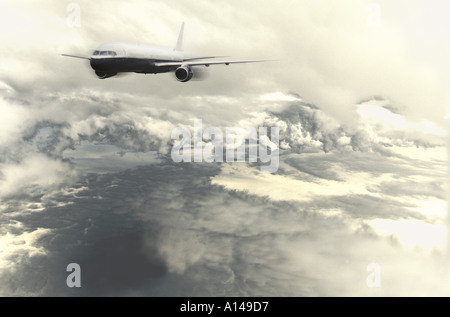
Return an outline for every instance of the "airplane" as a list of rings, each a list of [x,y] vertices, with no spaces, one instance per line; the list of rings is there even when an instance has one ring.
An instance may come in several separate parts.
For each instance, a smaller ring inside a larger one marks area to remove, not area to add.
[[[156,74],[161,73],[174,72],[177,80],[181,82],[186,82],[192,79],[194,75],[193,68],[197,66],[206,66],[222,64],[226,65],[238,63],[244,63],[263,62],[267,60],[262,60],[212,61],[207,59],[218,58],[222,56],[191,57],[185,58],[182,47],[184,28],[184,21],[181,26],[176,45],[174,49],[170,49],[154,46],[133,43],[117,42],[111,42],[102,44],[90,55],[60,54],[63,56],[85,59],[90,61],[90,65],[99,79],[105,79],[115,76],[120,73],[132,72],[136,73],[147,74],[151,73]]]

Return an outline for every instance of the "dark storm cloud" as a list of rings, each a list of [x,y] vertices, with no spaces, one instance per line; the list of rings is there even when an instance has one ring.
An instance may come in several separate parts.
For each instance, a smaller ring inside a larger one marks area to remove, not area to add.
[[[47,254],[28,258],[25,262],[16,261],[16,275],[5,271],[1,276],[2,292],[6,294],[92,296],[106,295],[237,296],[292,296],[332,294],[345,288],[338,280],[331,278],[336,265],[342,265],[353,256],[333,247],[325,242],[334,239],[342,246],[361,248],[362,242],[369,243],[374,240],[370,230],[365,229],[358,235],[359,243],[352,242],[354,235],[342,220],[335,218],[325,218],[313,212],[317,207],[313,203],[300,206],[286,202],[274,203],[265,199],[234,192],[227,192],[208,181],[220,171],[216,165],[166,164],[145,167],[114,174],[90,175],[74,188],[79,190],[69,201],[65,195],[53,196],[55,202],[65,202],[64,207],[48,206],[44,212],[16,216],[15,220],[20,221],[28,231],[44,226],[53,233],[39,239],[38,244],[44,247]],[[80,264],[82,271],[82,287],[78,289],[67,289],[65,267],[72,262]],[[292,254],[287,253],[285,240],[297,244],[298,257],[305,257],[296,267],[291,265]],[[336,197],[334,205],[352,204],[352,198]],[[309,265],[311,256],[322,258],[320,268],[314,268]],[[362,270],[361,277],[364,282],[364,262],[358,262]],[[355,216],[366,217],[364,213],[355,211]],[[380,203],[373,208],[387,208]]]
[[[23,130],[26,149],[30,147],[30,142],[42,152],[60,157],[66,149],[73,149],[74,145],[84,140],[92,142],[106,142],[128,151],[143,152],[154,150],[167,154],[171,145],[170,132],[178,122],[192,127],[192,118],[185,116],[189,109],[199,108],[190,99],[186,103],[188,110],[179,107],[172,109],[160,109],[156,103],[149,105],[142,105],[140,99],[127,96],[122,100],[118,100],[118,95],[102,94],[86,91],[77,96],[65,94],[66,93],[40,96],[32,105],[29,100],[34,100],[35,92],[11,99],[12,104],[22,103],[34,113],[28,120],[30,127]],[[267,126],[280,126],[281,140],[290,148],[289,152],[298,152],[348,150],[365,152],[374,150],[389,154],[390,141],[374,141],[373,132],[367,132],[363,126],[355,130],[341,125],[314,105],[301,101],[297,101],[278,112],[272,112],[264,121],[255,123]],[[225,102],[233,105],[243,102],[225,98],[211,100],[196,100],[206,105]],[[208,122],[217,123],[217,118],[210,117],[205,113],[199,117],[204,118],[205,126],[209,126]],[[410,141],[392,133],[392,140],[406,142]],[[417,145],[427,142],[419,140],[411,141]],[[48,112],[48,116],[41,115],[42,108]],[[230,118],[229,125],[237,123]],[[155,102],[165,103],[161,99]],[[133,108],[133,113],[127,110]],[[8,147],[4,151],[11,151]],[[221,116],[226,120],[226,116]]]
[[[420,220],[424,217],[407,209],[415,204],[408,205],[395,200],[362,195],[332,196],[325,200],[319,196],[301,204],[287,201],[278,202],[237,191],[229,190],[211,184],[211,179],[220,174],[220,165],[202,164],[175,164],[167,161],[160,164],[109,174],[90,174],[71,189],[28,200],[28,212],[13,213],[25,207],[16,199],[10,198],[4,214],[7,220],[20,222],[23,227],[10,232],[18,237],[25,232],[33,232],[39,228],[51,230],[49,234],[41,236],[35,243],[46,251],[39,255],[11,258],[16,264],[15,271],[6,270],[1,277],[3,294],[32,295],[143,295],[268,296],[290,296],[365,293],[367,289],[364,283],[366,276],[365,266],[375,257],[381,259],[389,252],[398,252],[398,246],[387,244],[378,238],[369,226],[358,223],[357,242],[348,222],[380,218],[397,219],[408,217]],[[417,166],[399,165],[396,158],[390,158],[378,153],[333,150],[325,155],[320,150],[314,154],[293,153],[286,156],[285,164],[316,177],[341,181],[343,174],[333,170],[337,163],[346,172],[362,171],[378,175],[385,173],[412,174],[419,170],[426,176],[433,176],[433,172]],[[115,125],[119,117],[109,117],[102,126],[111,128],[100,131],[95,124],[86,129],[91,140],[107,140],[119,148],[132,149],[111,136],[122,136],[129,125]],[[83,285],[81,289],[68,289],[65,284],[65,267],[72,262],[79,263],[82,268]],[[59,126],[43,125],[39,132],[31,135],[28,141],[46,135],[41,141],[53,142],[52,134],[59,135]],[[322,216],[320,211],[326,209],[339,209],[344,211],[345,218]],[[305,123],[317,136],[331,130],[319,123]],[[291,123],[304,120],[297,108],[293,106]],[[396,270],[388,267],[387,272],[397,291],[405,290],[389,275]],[[372,191],[384,193],[390,189],[384,184],[378,188],[373,186]],[[129,134],[133,140],[148,137],[137,132]],[[294,176],[287,169],[280,169],[283,174]],[[305,118],[314,121],[318,118],[310,115]],[[349,290],[348,283],[359,285]],[[40,146],[42,152],[52,147]],[[359,250],[349,254],[345,249]],[[441,188],[431,188],[438,194]],[[44,208],[36,212],[31,212],[34,208]]]
[[[200,211],[199,206],[206,203],[210,209],[220,205],[221,201],[235,199],[208,184],[208,179],[219,171],[217,167],[209,165],[200,168],[193,165],[148,167],[116,174],[98,175],[92,174],[79,187],[82,191],[68,201],[75,203],[59,207],[47,206],[44,214],[21,215],[15,219],[24,223],[29,231],[44,225],[53,231],[52,238],[43,238],[39,243],[44,245],[49,253],[48,257],[31,258],[27,264],[17,268],[20,271],[28,272],[37,267],[38,275],[29,274],[25,277],[12,279],[7,274],[2,276],[3,284],[9,293],[50,294],[89,295],[125,295],[129,292],[139,291],[141,295],[159,294],[158,286],[167,274],[168,264],[163,262],[163,255],[167,256],[171,265],[176,269],[178,264],[170,262],[170,256],[159,249],[161,241],[160,235],[172,227],[178,231],[194,230],[189,227]],[[73,262],[79,263],[83,269],[83,289],[70,292],[64,284],[65,279],[63,270],[67,264]],[[188,222],[186,228],[176,221],[172,224],[169,220],[183,215]],[[65,195],[52,197],[55,202],[68,202]],[[197,235],[202,235],[204,230],[197,229]],[[181,259],[188,257],[191,254],[181,254]],[[195,290],[196,286],[202,290],[202,285],[191,285]],[[45,273],[38,268],[47,266]],[[242,201],[243,206],[248,206],[247,202]],[[173,292],[174,285],[169,290]]]
[[[24,135],[23,140],[27,142],[34,142],[36,148],[39,152],[47,154],[47,155],[59,158],[62,157],[63,152],[68,149],[75,149],[75,144],[74,140],[65,135],[63,130],[68,128],[68,123],[56,123],[43,121],[36,124],[28,133]]]
[[[89,91],[83,91],[79,94],[67,93],[49,93],[38,96],[36,89],[30,89],[26,94],[20,94],[17,89],[3,100],[9,108],[14,120],[10,127],[18,132],[10,136],[10,140],[20,146],[27,149],[35,147],[38,151],[53,156],[61,157],[63,152],[83,140],[98,141],[108,141],[126,149],[128,148],[137,151],[145,151],[163,146],[161,143],[170,141],[170,123],[166,131],[160,131],[159,123],[163,122],[163,120],[152,121],[152,117],[144,108],[143,115],[124,112],[123,108],[135,106],[135,101],[129,100],[119,101],[115,95],[99,94]],[[2,149],[5,153],[8,151],[17,154],[12,156],[20,156],[15,152],[22,151],[4,144]],[[139,117],[144,121],[138,122]],[[153,134],[160,133],[161,137]],[[151,123],[157,127],[152,128]],[[23,112],[26,116],[21,116]]]

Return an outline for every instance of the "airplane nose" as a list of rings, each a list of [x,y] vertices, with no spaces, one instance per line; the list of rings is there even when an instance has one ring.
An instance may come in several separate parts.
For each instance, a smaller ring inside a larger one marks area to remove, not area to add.
[[[90,64],[92,68],[92,69],[97,70],[106,70],[107,66],[105,62],[107,61],[100,59],[91,58],[90,60]]]
[[[97,68],[97,61],[95,59],[91,58],[90,61],[90,65],[92,69],[96,70]]]

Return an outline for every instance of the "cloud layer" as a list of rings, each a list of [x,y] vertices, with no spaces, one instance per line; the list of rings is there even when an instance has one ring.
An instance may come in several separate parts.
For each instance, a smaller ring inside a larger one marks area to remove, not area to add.
[[[448,105],[448,61],[439,51],[448,49],[446,21],[441,14],[447,3],[436,2],[435,17],[422,12],[422,2],[408,5],[408,9],[379,0],[380,24],[366,24],[377,12],[367,3],[349,0],[340,5],[323,1],[291,2],[292,11],[273,1],[219,4],[205,3],[169,3],[137,1],[112,7],[103,1],[92,4],[81,2],[81,28],[68,27],[66,4],[49,1],[44,8],[28,2],[0,4],[0,20],[5,30],[0,37],[4,45],[0,83],[0,269],[0,295],[129,296],[336,296],[448,295],[448,221],[447,217],[448,167],[446,114]],[[210,54],[228,54],[241,58],[280,58],[274,63],[213,68],[207,81],[179,83],[169,74],[154,76],[135,75],[98,81],[81,61],[58,57],[61,52],[84,53],[103,41],[118,40],[159,43],[171,47],[175,41],[178,24],[187,21],[186,50]],[[181,125],[193,130],[193,119],[202,119],[203,127],[278,127],[280,131],[280,166],[277,174],[261,174],[257,163],[173,163],[170,157],[172,129]],[[68,263],[79,263],[82,270],[82,288],[72,290],[65,285]],[[381,288],[367,287],[369,263],[378,263],[381,269]],[[424,27],[411,33],[409,27],[420,18]],[[100,21],[97,12],[108,12]]]

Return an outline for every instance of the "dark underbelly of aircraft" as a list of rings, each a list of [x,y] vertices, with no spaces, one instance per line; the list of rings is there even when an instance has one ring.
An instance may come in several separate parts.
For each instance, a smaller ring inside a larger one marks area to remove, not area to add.
[[[110,58],[96,59],[90,58],[90,64],[93,69],[98,72],[107,73],[134,72],[139,73],[162,73],[172,71],[174,67],[155,67],[155,60],[148,59],[128,58]]]

